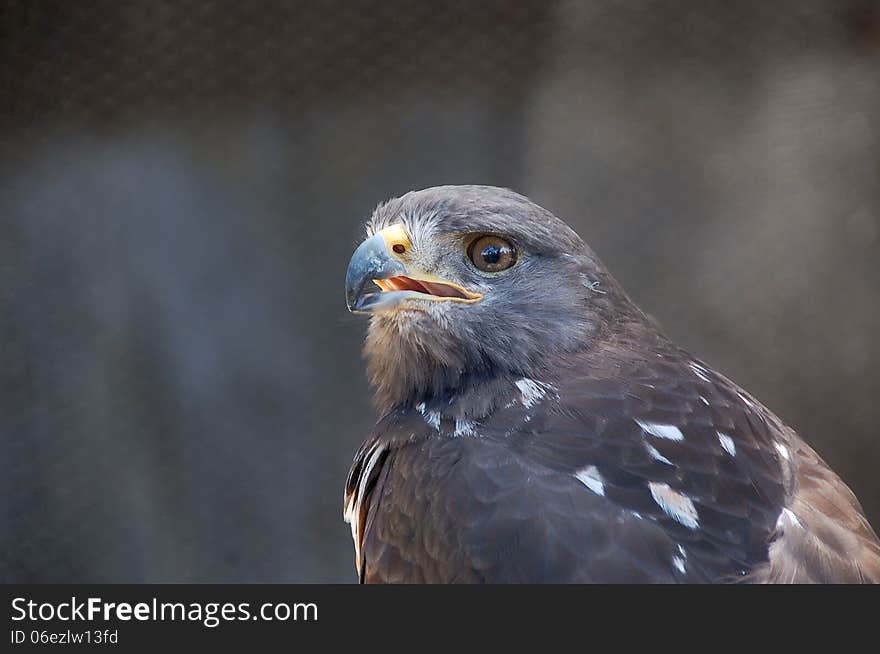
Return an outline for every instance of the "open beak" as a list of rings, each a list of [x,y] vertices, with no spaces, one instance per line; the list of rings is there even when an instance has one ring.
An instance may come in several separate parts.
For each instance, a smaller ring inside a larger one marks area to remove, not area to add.
[[[355,251],[351,259],[346,276],[346,298],[348,309],[353,312],[366,313],[394,310],[410,300],[444,302],[474,303],[481,299],[483,295],[468,290],[454,283],[440,279],[428,273],[411,269],[403,258],[394,254],[394,245],[400,245],[406,252],[411,247],[405,233],[400,226],[395,225],[365,240]]]

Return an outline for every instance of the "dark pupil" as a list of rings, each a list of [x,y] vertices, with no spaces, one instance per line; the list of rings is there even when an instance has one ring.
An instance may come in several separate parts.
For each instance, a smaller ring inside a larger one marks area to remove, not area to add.
[[[492,265],[498,263],[501,257],[501,249],[493,245],[491,245],[486,247],[482,250],[481,255],[484,261],[488,264]]]

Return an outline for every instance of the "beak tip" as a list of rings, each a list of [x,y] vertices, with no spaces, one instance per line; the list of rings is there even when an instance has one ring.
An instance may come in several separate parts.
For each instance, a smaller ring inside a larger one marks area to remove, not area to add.
[[[346,275],[346,305],[351,313],[369,313],[369,295],[364,294],[365,289],[369,288],[373,279],[383,279],[405,271],[404,266],[389,253],[381,236],[376,234],[359,245],[352,256]]]

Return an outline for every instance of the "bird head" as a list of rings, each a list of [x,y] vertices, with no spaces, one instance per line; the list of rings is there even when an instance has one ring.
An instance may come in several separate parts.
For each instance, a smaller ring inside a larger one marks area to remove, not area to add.
[[[379,205],[367,225],[367,239],[354,251],[346,276],[346,297],[349,311],[372,315],[365,351],[378,402],[383,409],[455,393],[463,387],[502,375],[536,376],[574,350],[586,346],[609,315],[630,302],[586,244],[566,224],[525,197],[506,189],[481,186],[444,186],[412,192]]]

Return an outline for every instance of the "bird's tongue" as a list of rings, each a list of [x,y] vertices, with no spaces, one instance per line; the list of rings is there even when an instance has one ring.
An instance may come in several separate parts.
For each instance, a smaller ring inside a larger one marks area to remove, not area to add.
[[[401,291],[406,290],[424,293],[429,293],[422,283],[408,277],[403,276],[399,276],[384,280],[384,283],[389,289]]]
[[[441,297],[465,297],[463,294],[453,287],[440,283],[424,282],[419,282],[426,290],[429,294]]]
[[[441,283],[418,280],[403,276],[399,276],[384,280],[384,284],[389,288],[395,290],[406,290],[418,292],[440,297],[458,297],[462,298],[466,297],[458,290],[451,286]]]

